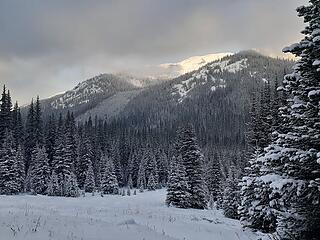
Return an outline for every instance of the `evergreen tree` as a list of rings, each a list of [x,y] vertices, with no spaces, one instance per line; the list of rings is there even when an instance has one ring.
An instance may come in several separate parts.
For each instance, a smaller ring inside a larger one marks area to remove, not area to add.
[[[168,180],[168,158],[166,154],[162,151],[158,154],[157,159],[157,165],[159,178],[158,183],[159,181],[160,187],[161,187],[165,186]]]
[[[44,194],[47,192],[48,184],[50,180],[50,170],[48,162],[48,160],[45,148],[43,147],[36,146],[36,147],[32,154],[32,166],[30,169],[30,176],[31,176],[30,180],[31,188],[35,193],[40,194]]]
[[[62,194],[61,187],[60,187],[57,175],[55,172],[56,171],[52,171],[52,172],[49,183],[48,182],[47,194],[50,196],[62,196]]]
[[[101,189],[104,194],[118,194],[119,192],[119,187],[113,163],[113,161],[105,155],[102,155],[101,160],[101,161],[103,164],[102,172],[101,177]]]
[[[148,181],[148,183],[147,187],[149,191],[152,191],[156,189],[157,185],[156,181],[153,175],[153,173],[150,173]]]
[[[24,132],[21,115],[20,109],[17,102],[16,101],[14,108],[12,112],[12,124],[13,136],[15,140],[15,144],[17,148],[20,144],[20,146],[23,144]]]
[[[54,116],[55,115],[50,115],[45,128],[45,144],[48,156],[49,164],[52,168],[53,157],[54,155],[55,143],[57,136],[57,131],[56,120]]]
[[[133,184],[131,175],[130,173],[128,180],[128,184],[127,184],[129,189],[132,189],[133,188]]]
[[[12,134],[12,132],[8,129],[6,129],[2,145],[0,149],[0,192],[3,194],[15,194],[19,192],[20,190],[19,179],[17,178],[18,174],[18,170],[17,168],[18,166],[17,157],[14,145],[14,140]]]
[[[79,197],[80,195],[80,190],[78,186],[76,176],[72,173],[66,177],[65,190],[64,196],[69,197]]]
[[[190,194],[188,189],[187,180],[185,169],[183,164],[182,163],[182,159],[180,155],[178,158],[173,157],[171,161],[170,167],[170,171],[168,183],[167,190],[166,202],[167,206],[173,206],[181,208],[188,208],[189,206],[189,202]]]
[[[189,203],[189,207],[192,208],[202,209],[206,208],[207,204],[206,194],[205,189],[205,185],[203,173],[202,162],[202,155],[198,146],[194,131],[192,126],[187,126],[180,129],[178,136],[178,142],[177,146],[178,146],[177,152],[182,156],[183,163],[187,174],[187,179],[188,189],[190,194]]]
[[[95,181],[93,169],[92,164],[90,163],[87,171],[86,176],[84,188],[86,192],[90,192],[90,193],[94,192],[95,188]]]
[[[84,187],[86,176],[86,174],[88,170],[90,164],[92,164],[93,155],[92,148],[91,144],[89,140],[86,136],[83,136],[80,143],[79,150],[79,156],[77,164],[77,178],[80,189],[83,189]]]
[[[17,180],[19,187],[19,191],[22,192],[24,191],[25,175],[25,162],[22,150],[19,144],[16,153],[16,157],[15,155],[17,166]]]
[[[229,218],[237,219],[239,218],[238,214],[238,210],[237,210],[240,204],[239,194],[238,183],[232,168],[231,168],[229,172],[228,176],[226,180],[223,196],[223,206],[222,204],[223,211],[225,216]]]
[[[26,122],[26,127],[25,146],[24,144],[25,150],[26,167],[26,171],[27,173],[30,165],[32,152],[33,151],[35,146],[36,146],[35,129],[35,118],[34,103],[32,99],[30,106],[29,105],[29,109]]]
[[[145,170],[145,166],[144,159],[142,159],[139,166],[138,174],[137,187],[143,192],[144,189],[146,189],[146,181]]]
[[[220,164],[217,152],[213,154],[215,155],[211,158],[209,158],[209,160],[206,166],[206,184],[208,188],[209,194],[209,195],[212,199],[213,202],[217,203],[217,205],[221,205],[221,199],[222,195],[221,191],[222,187],[221,184],[222,176],[220,168]]]
[[[10,92],[6,90],[6,88],[4,85],[3,89],[2,98],[1,96],[0,115],[0,145],[5,137],[4,135],[6,131],[7,130],[11,130],[12,128],[12,111],[11,113],[12,108],[12,104],[10,94]]]
[[[320,169],[319,160],[320,144],[319,111],[320,89],[319,84],[320,64],[319,59],[320,43],[319,4],[319,0],[310,0],[310,4],[297,9],[299,16],[303,16],[307,26],[302,33],[306,35],[301,42],[284,49],[285,52],[290,52],[301,58],[297,62],[293,73],[285,76],[283,89],[287,98],[284,106],[279,108],[281,115],[281,122],[271,144],[267,148],[265,153],[262,153],[256,161],[260,166],[260,175],[255,181],[264,183],[258,189],[258,198],[268,200],[261,203],[260,212],[266,209],[277,217],[276,231],[279,238],[285,240],[314,240],[319,238],[320,203]]]

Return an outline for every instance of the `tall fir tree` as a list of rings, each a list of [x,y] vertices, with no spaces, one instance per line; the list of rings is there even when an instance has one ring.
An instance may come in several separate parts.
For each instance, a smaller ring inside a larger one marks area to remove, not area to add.
[[[177,154],[181,155],[186,172],[188,181],[187,181],[189,193],[190,194],[189,201],[189,208],[204,209],[207,205],[207,201],[205,187],[203,168],[203,156],[198,145],[193,127],[188,125],[179,129],[178,140],[177,147],[178,145]]]
[[[225,216],[229,218],[238,219],[239,217],[238,212],[238,208],[240,204],[239,193],[238,182],[233,168],[231,167],[228,174],[224,188],[223,197],[223,201],[222,208]]]
[[[30,170],[29,168],[30,174],[30,187],[35,193],[39,194],[43,194],[47,193],[48,184],[50,180],[50,168],[48,162],[48,160],[45,148],[38,145],[34,150],[32,154],[32,164]]]
[[[101,191],[105,194],[118,194],[119,192],[119,187],[115,171],[114,167],[113,162],[110,158],[105,155],[102,155],[101,157],[101,161],[103,165],[102,169],[101,178]]]
[[[182,157],[178,155],[178,158],[174,157],[171,161],[170,166],[170,170],[168,184],[167,188],[166,205],[169,206],[173,206],[181,208],[188,208],[189,206],[189,201],[190,195],[187,182],[187,178],[185,168],[182,162]]]
[[[88,167],[88,169],[86,175],[85,183],[84,188],[86,192],[90,192],[90,193],[94,192],[95,188],[95,181],[93,169],[91,162]]]
[[[20,188],[19,179],[17,178],[18,174],[18,166],[17,157],[15,149],[15,145],[13,137],[11,130],[7,129],[6,128],[4,135],[3,143],[2,144],[0,150],[0,192],[3,194],[15,194],[19,192]]]

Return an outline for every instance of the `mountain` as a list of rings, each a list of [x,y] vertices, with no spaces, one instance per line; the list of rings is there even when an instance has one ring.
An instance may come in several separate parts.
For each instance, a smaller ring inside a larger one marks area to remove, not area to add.
[[[199,56],[194,56],[181,61],[176,63],[170,63],[160,64],[160,68],[164,69],[164,71],[163,75],[166,74],[170,77],[177,77],[183,74],[194,71],[205,65],[209,63],[220,59],[224,57],[233,55],[233,53],[228,52],[226,53],[220,53],[210,54]]]
[[[111,104],[116,113],[121,109],[121,103],[127,99],[131,99],[131,97],[136,95],[142,88],[156,83],[154,80],[145,78],[136,78],[132,76],[124,74],[101,74],[80,83],[71,90],[65,92],[44,100],[41,102],[46,113],[48,114],[52,112],[59,112],[63,113],[67,111],[72,111],[77,116],[81,116],[83,113],[86,117],[87,113],[98,114],[101,110],[95,113],[91,112],[95,108]],[[107,99],[111,99],[111,103],[108,103]],[[119,109],[114,106],[118,103]]]
[[[293,61],[271,58],[252,51],[244,51],[209,63],[197,70],[143,90],[127,104],[121,113],[113,120],[114,128],[121,132],[131,129],[144,134],[152,136],[153,141],[162,142],[169,142],[165,139],[173,139],[178,126],[188,122],[194,124],[201,146],[214,145],[213,148],[219,146],[238,146],[245,142],[244,134],[249,115],[253,93],[261,91],[268,81],[273,92],[276,80],[280,86],[284,75],[290,72],[294,63]]]
[[[55,113],[70,111],[74,112],[77,120],[84,123],[90,116],[106,120],[109,126],[113,130],[115,135],[123,136],[128,134],[137,137],[141,142],[141,135],[146,139],[150,137],[153,141],[169,143],[166,139],[172,139],[178,126],[187,122],[191,123],[195,126],[201,145],[213,144],[218,146],[237,145],[244,143],[244,134],[253,92],[258,92],[268,81],[273,89],[276,81],[280,83],[286,73],[290,73],[294,62],[289,60],[277,59],[265,56],[253,51],[246,51],[230,55],[228,55],[208,63],[196,70],[166,81],[157,81],[153,79],[141,79],[124,75],[104,74],[85,81],[81,83],[73,89],[65,93],[43,101],[45,115]]]

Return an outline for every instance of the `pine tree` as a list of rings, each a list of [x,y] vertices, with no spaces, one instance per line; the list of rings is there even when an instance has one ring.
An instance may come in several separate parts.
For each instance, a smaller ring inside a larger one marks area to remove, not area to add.
[[[48,162],[48,160],[45,148],[43,147],[36,146],[36,147],[32,154],[32,165],[30,169],[30,174],[31,178],[30,180],[31,188],[35,193],[40,194],[44,194],[47,192],[48,184],[50,180],[50,170]]]
[[[21,115],[20,109],[18,105],[18,102],[16,102],[14,108],[12,112],[12,122],[13,136],[15,140],[15,144],[17,148],[20,144],[20,146],[23,144],[24,132]]]
[[[20,145],[18,145],[15,158],[16,158],[17,166],[17,180],[19,187],[19,191],[22,192],[24,191],[25,175],[25,160]]]
[[[190,208],[202,209],[206,208],[207,204],[207,200],[206,195],[202,164],[202,159],[203,157],[198,146],[194,131],[192,126],[187,126],[180,129],[178,136],[178,141],[177,145],[178,147],[177,151],[182,157],[183,162],[187,175],[187,179],[188,189],[190,194],[189,203]]]
[[[209,161],[206,166],[206,184],[208,188],[210,198],[211,197],[212,197],[212,201],[220,205],[222,195],[221,191],[222,187],[221,184],[222,176],[220,168],[220,164],[219,160],[218,155],[216,152],[212,157],[209,158]]]
[[[60,187],[57,175],[54,170],[53,172],[52,170],[52,176],[51,174],[50,180],[48,184],[47,193],[50,196],[62,196],[62,194],[61,187]]]
[[[146,180],[145,169],[145,165],[144,158],[143,158],[140,163],[138,173],[137,187],[139,188],[142,193],[145,188],[146,190]]]
[[[156,181],[153,175],[153,173],[150,173],[147,186],[148,190],[151,191],[155,190],[157,186]]]
[[[86,174],[88,170],[90,164],[92,164],[93,155],[92,148],[91,144],[87,136],[83,136],[80,142],[79,151],[79,156],[77,166],[77,178],[80,189],[83,189],[84,187],[86,176]]]
[[[57,131],[56,120],[54,116],[55,115],[50,115],[45,128],[45,144],[48,156],[49,164],[51,168],[52,166],[53,159],[54,153],[55,143],[57,136]]]
[[[90,163],[87,171],[86,176],[84,188],[86,192],[90,192],[90,193],[94,192],[95,188],[95,183],[94,174],[92,166],[92,164]]]
[[[160,187],[164,187],[166,184],[168,180],[168,158],[166,154],[162,151],[158,154],[157,161],[157,163],[159,179],[159,183]]]
[[[188,208],[189,206],[189,200],[190,196],[187,183],[187,179],[185,169],[183,164],[182,163],[182,159],[180,155],[178,158],[173,157],[171,161],[170,167],[170,171],[168,183],[167,190],[166,202],[167,206],[173,206],[181,208]]]
[[[65,182],[66,180],[65,187],[66,185],[65,190],[64,196],[69,197],[79,197],[80,195],[80,190],[78,186],[76,176],[72,173],[66,177]]]
[[[35,145],[36,147],[35,128],[35,124],[34,126],[35,121],[35,117],[34,104],[33,99],[30,104],[26,122],[26,128],[25,146],[24,144],[25,150],[26,168],[26,172],[28,172],[31,160],[32,150],[33,152]]]
[[[127,184],[129,189],[132,189],[133,188],[133,184],[131,175],[130,173],[128,180],[128,184]]]
[[[12,129],[12,111],[11,113],[12,108],[12,104],[10,94],[10,92],[6,90],[6,88],[4,85],[3,89],[2,98],[1,96],[0,115],[0,145],[5,137],[4,135],[6,131],[7,129],[8,131]]]
[[[104,194],[118,194],[119,192],[119,187],[113,163],[113,161],[105,155],[102,155],[101,160],[101,161],[103,164],[103,166],[101,176],[101,189]]]
[[[44,141],[43,136],[43,130],[42,113],[41,106],[39,96],[37,96],[36,103],[34,109],[34,135],[36,143],[36,144],[43,145]]]
[[[237,219],[239,218],[238,213],[238,208],[240,204],[238,184],[237,180],[233,171],[231,167],[228,176],[226,180],[225,187],[223,195],[223,206],[222,204],[223,211],[225,216],[229,218]]]
[[[21,179],[17,179],[18,174],[18,170],[17,168],[18,166],[17,157],[14,144],[14,140],[12,134],[12,132],[8,129],[6,129],[2,145],[0,149],[0,192],[3,194],[15,194],[19,192],[20,191],[20,187],[19,180]]]
[[[289,94],[287,109],[288,115],[284,116],[285,122],[288,122],[289,127],[289,131],[278,137],[277,142],[283,148],[289,149],[290,153],[286,160],[283,169],[285,174],[293,183],[283,189],[292,194],[288,203],[287,210],[290,214],[280,217],[279,227],[277,230],[281,238],[286,239],[290,238],[303,240],[307,239],[311,240],[319,238],[320,227],[318,223],[320,219],[320,129],[319,115],[320,89],[319,81],[320,75],[320,21],[319,23],[320,4],[320,0],[310,0],[310,4],[297,9],[299,16],[304,18],[304,22],[308,24],[302,32],[306,37],[300,42],[284,49],[284,52],[289,52],[301,57],[296,64],[293,73],[285,76],[284,87]]]
[[[261,175],[257,180],[267,184],[261,186],[259,194],[259,199],[264,195],[268,195],[269,200],[264,204],[261,210],[266,209],[275,214],[277,218],[277,224],[276,231],[279,238],[285,240],[314,240],[319,238],[320,227],[318,223],[320,219],[320,166],[319,162],[320,150],[319,110],[320,90],[319,84],[320,72],[320,64],[319,57],[320,45],[319,0],[310,0],[310,4],[297,9],[299,16],[303,16],[307,26],[302,33],[307,36],[300,42],[284,49],[285,52],[290,52],[301,58],[297,62],[293,73],[285,76],[284,84],[283,88],[287,99],[284,106],[279,108],[281,115],[281,122],[272,142],[265,151],[257,160],[262,166],[260,167]]]

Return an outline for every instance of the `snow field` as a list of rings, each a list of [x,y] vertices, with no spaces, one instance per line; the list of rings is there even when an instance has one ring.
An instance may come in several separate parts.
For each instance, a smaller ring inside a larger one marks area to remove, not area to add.
[[[263,236],[248,230],[243,230],[238,221],[225,218],[219,210],[203,210],[168,208],[164,203],[166,190],[162,190],[140,193],[131,196],[109,195],[102,197],[98,194],[94,196],[88,193],[85,197],[73,198],[23,195],[17,196],[0,196],[0,240],[16,239],[33,240],[40,240],[53,239],[62,240],[66,239],[77,240],[169,240],[177,239],[186,240],[257,240]]]

